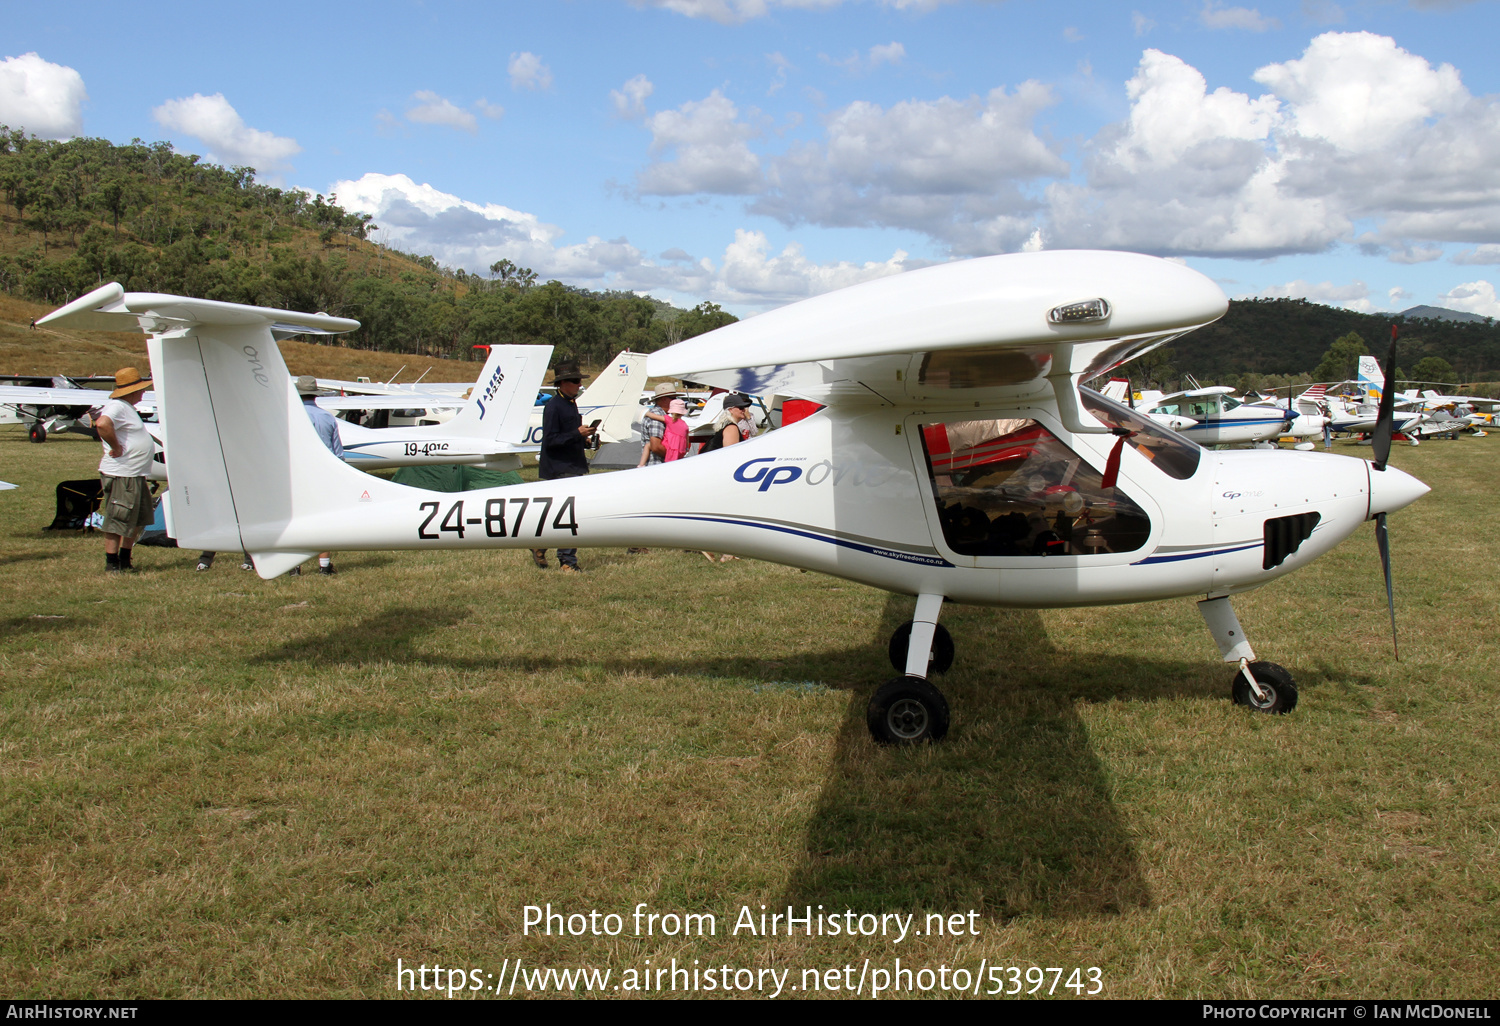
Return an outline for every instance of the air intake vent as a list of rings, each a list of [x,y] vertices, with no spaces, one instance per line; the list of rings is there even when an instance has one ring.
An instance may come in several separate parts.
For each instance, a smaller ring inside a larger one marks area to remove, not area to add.
[[[1322,517],[1316,511],[1284,517],[1269,519],[1264,522],[1263,533],[1263,569],[1268,570],[1280,565],[1291,555],[1295,553],[1303,542],[1311,535]]]

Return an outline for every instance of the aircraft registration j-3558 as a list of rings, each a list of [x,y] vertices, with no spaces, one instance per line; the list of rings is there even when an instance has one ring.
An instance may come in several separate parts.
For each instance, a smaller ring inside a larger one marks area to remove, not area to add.
[[[801,395],[828,406],[815,416],[722,450],[640,470],[452,494],[422,491],[360,474],[319,446],[270,336],[271,323],[292,321],[332,331],[353,329],[354,321],[161,296],[143,298],[106,286],[39,321],[117,330],[135,325],[162,338],[161,388],[170,404],[167,444],[173,455],[173,533],[183,546],[251,552],[261,577],[272,578],[325,549],[653,546],[710,549],[831,574],[916,598],[915,616],[890,639],[896,677],[877,688],[867,710],[870,730],[879,742],[938,740],[949,728],[949,705],[929,678],[951,665],[955,646],[937,620],[944,601],[1019,607],[1066,607],[1194,597],[1225,661],[1236,664],[1231,690],[1236,701],[1267,712],[1287,712],[1297,700],[1289,672],[1257,659],[1231,607],[1231,597],[1305,565],[1373,518],[1390,583],[1384,518],[1429,490],[1419,480],[1386,465],[1390,437],[1375,442],[1376,462],[1312,451],[1209,451],[1079,384],[1224,314],[1228,301],[1207,276],[1165,260],[1120,252],[1046,251],[953,262],[856,285],[724,327],[652,354],[649,373],[755,393]]]

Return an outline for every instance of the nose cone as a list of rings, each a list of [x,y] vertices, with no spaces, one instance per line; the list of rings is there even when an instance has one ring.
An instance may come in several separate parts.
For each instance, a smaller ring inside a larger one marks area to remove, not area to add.
[[[1370,494],[1369,519],[1380,513],[1389,513],[1405,507],[1430,491],[1429,487],[1411,475],[1389,466],[1382,470],[1376,470],[1373,464],[1369,464]]]

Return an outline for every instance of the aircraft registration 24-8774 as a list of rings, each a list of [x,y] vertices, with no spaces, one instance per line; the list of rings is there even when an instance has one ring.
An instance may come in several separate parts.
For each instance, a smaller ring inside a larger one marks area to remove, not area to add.
[[[1418,499],[1428,487],[1384,463],[1390,439],[1374,462],[1311,451],[1210,451],[1079,385],[1145,351],[1223,316],[1228,304],[1218,286],[1196,271],[1161,259],[1119,252],[1048,251],[990,257],[930,267],[825,294],[679,343],[650,356],[649,373],[754,393],[802,395],[828,406],[815,416],[723,450],[638,470],[452,494],[425,492],[362,474],[332,457],[316,440],[270,335],[273,322],[351,331],[353,321],[103,288],[45,317],[80,329],[139,327],[163,340],[157,387],[168,397],[167,448],[172,454],[172,533],[186,547],[251,552],[261,577],[275,577],[322,550],[661,546],[710,549],[819,571],[916,597],[915,616],[890,639],[897,676],[876,689],[867,711],[870,730],[883,743],[941,739],[949,727],[949,705],[929,678],[952,664],[954,644],[937,620],[944,601],[1020,607],[1065,607],[1194,597],[1225,661],[1237,664],[1231,690],[1239,703],[1274,713],[1292,709],[1297,691],[1287,670],[1257,659],[1231,608],[1231,597],[1307,564],[1373,518],[1388,567],[1383,515]]]

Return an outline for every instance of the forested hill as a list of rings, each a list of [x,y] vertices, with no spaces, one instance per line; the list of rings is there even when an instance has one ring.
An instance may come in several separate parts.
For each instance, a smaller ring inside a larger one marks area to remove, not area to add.
[[[336,342],[345,346],[467,359],[478,344],[539,343],[555,345],[556,356],[598,365],[623,348],[647,352],[736,320],[711,303],[687,311],[629,292],[596,293],[554,282],[539,283],[530,271],[500,260],[485,277],[442,267],[431,257],[404,254],[371,242],[369,216],[351,214],[317,196],[256,184],[252,168],[210,166],[163,143],[118,145],[94,138],[51,143],[0,126],[0,292],[56,305],[114,279],[130,290],[168,292],[356,318],[363,327]],[[1296,299],[1234,301],[1224,319],[1173,344],[1175,369],[1206,381],[1246,375],[1309,375],[1335,341],[1353,332],[1383,358],[1392,320],[1402,324],[1399,364],[1411,369],[1425,357],[1442,358],[1462,381],[1500,380],[1500,324],[1360,314]]]
[[[623,292],[596,293],[553,282],[540,283],[531,271],[501,260],[487,277],[442,267],[431,257],[401,253],[370,242],[371,220],[304,193],[255,184],[253,168],[208,165],[163,143],[118,145],[97,138],[52,143],[0,126],[0,291],[57,306],[108,281],[119,281],[127,290],[164,292],[356,318],[363,326],[334,344],[468,360],[476,344],[553,344],[556,359],[571,358],[597,366],[622,348],[646,352],[737,320],[711,303],[684,311],[660,301]]]
[[[1229,312],[1218,322],[1173,342],[1175,366],[1205,381],[1247,373],[1285,375],[1311,374],[1333,342],[1352,332],[1363,338],[1368,350],[1385,362],[1392,322],[1399,325],[1398,365],[1411,368],[1428,356],[1446,360],[1462,381],[1494,381],[1500,378],[1500,326],[1493,321],[1464,322],[1386,314],[1363,314],[1297,299],[1258,299],[1231,302]]]

